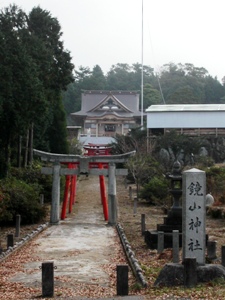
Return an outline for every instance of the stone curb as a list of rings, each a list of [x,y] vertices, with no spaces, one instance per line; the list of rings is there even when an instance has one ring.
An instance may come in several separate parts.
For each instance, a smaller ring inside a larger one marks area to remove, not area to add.
[[[1,262],[14,252],[22,247],[29,241],[35,237],[49,226],[49,224],[48,222],[44,224],[38,226],[37,229],[33,230],[30,234],[28,234],[18,242],[17,241],[13,247],[9,247],[7,250],[0,254],[0,262]]]
[[[147,286],[147,282],[143,274],[143,271],[139,264],[137,258],[136,260],[134,252],[131,249],[131,247],[126,237],[123,229],[121,225],[117,223],[116,228],[118,233],[126,255],[129,262],[129,264],[134,274],[137,279],[142,285],[142,286],[146,288]]]

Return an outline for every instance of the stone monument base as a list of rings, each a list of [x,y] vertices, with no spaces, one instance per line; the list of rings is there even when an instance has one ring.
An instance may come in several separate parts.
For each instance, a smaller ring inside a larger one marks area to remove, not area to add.
[[[158,239],[158,231],[156,230],[148,231],[147,229],[144,234],[145,241],[146,243],[150,249],[157,249]],[[168,248],[172,248],[173,246],[173,236],[172,232],[164,232],[164,249]],[[181,249],[182,245],[182,233],[179,233],[179,246]]]
[[[152,231],[147,230],[144,232],[144,236],[145,242],[151,250],[157,249],[158,239],[158,231],[156,230],[150,230]],[[164,249],[171,248],[173,248],[173,241],[172,232],[164,232]],[[182,234],[183,233],[179,232],[179,246],[181,249],[182,245]],[[207,246],[208,238],[208,234],[206,234],[205,240]]]
[[[163,267],[158,276],[154,284],[154,286],[175,286],[184,285],[184,265],[181,264],[169,263]],[[222,265],[216,264],[207,264],[203,266],[197,266],[197,283],[202,283],[209,282],[216,279],[217,278],[221,278],[225,279],[225,269]]]

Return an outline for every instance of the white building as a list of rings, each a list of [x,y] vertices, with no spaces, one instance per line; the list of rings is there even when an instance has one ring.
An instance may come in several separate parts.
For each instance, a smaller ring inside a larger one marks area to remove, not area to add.
[[[150,148],[151,146],[151,140],[154,136],[168,132],[175,129],[180,133],[191,136],[198,136],[202,135],[215,136],[225,136],[225,104],[181,104],[179,105],[153,105],[149,107],[146,111],[147,115],[147,124],[148,138],[150,142]]]
[[[147,128],[150,129],[200,129],[218,129],[225,128],[225,104],[196,104],[188,105],[182,104],[184,105],[153,105],[149,107],[146,111],[147,115]]]

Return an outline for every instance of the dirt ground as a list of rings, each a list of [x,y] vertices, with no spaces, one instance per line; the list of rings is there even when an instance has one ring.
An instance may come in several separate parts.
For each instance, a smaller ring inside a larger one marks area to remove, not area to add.
[[[152,250],[148,248],[144,241],[144,238],[141,233],[141,214],[145,214],[146,218],[146,230],[156,229],[156,224],[163,224],[163,218],[166,216],[161,208],[156,206],[151,205],[145,201],[139,201],[136,210],[134,206],[135,185],[131,185],[125,186],[123,177],[117,177],[117,190],[118,212],[118,220],[125,232],[127,238],[131,246],[140,265],[146,270],[145,275],[147,282],[151,289],[144,290],[140,290],[138,284],[135,288],[133,279],[132,281],[131,294],[140,294],[145,295],[146,299],[181,299],[177,298],[156,297],[156,291],[150,287],[152,287],[156,278],[157,274],[149,273],[148,270],[151,266],[158,267],[158,271],[162,268],[165,263],[171,262],[172,256],[172,250],[168,249],[164,251],[164,255],[159,256],[156,250]],[[225,238],[224,234],[225,230],[225,220],[217,219],[213,219],[207,216],[206,219],[206,232],[209,236],[209,240],[213,240],[217,241],[217,249],[218,263],[220,263],[221,251],[221,246],[225,244]],[[6,247],[5,242],[7,234],[14,232],[15,228],[1,228],[0,235],[1,244],[3,249]],[[37,223],[31,226],[22,226],[20,239],[32,230],[37,227]],[[93,189],[99,188],[98,182],[98,178],[93,179],[89,178],[85,182],[90,185],[93,184]],[[93,193],[82,188],[82,196],[90,200],[93,195]],[[182,299],[204,299],[203,298],[193,297]],[[129,187],[131,187],[133,192],[130,198]],[[214,297],[214,299],[224,299],[220,298]],[[106,187],[107,185],[107,178],[106,180]],[[82,180],[79,184],[82,184]]]

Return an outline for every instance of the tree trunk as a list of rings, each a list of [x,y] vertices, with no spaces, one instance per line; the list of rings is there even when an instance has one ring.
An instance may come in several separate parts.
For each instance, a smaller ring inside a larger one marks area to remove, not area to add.
[[[29,160],[28,164],[31,166],[33,162],[33,123],[32,123],[30,128],[29,131]]]
[[[28,159],[28,152],[29,138],[29,129],[27,130],[26,143],[24,157],[24,167],[26,168],[27,167]]]
[[[22,142],[22,137],[20,134],[18,137],[18,144],[17,159],[17,167],[20,168],[21,168],[21,156]]]

